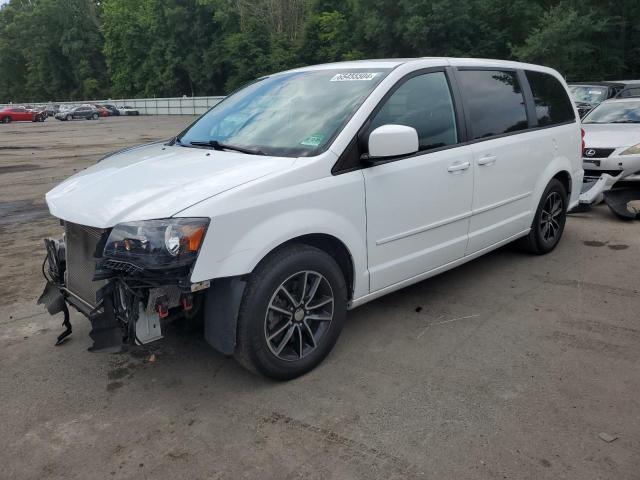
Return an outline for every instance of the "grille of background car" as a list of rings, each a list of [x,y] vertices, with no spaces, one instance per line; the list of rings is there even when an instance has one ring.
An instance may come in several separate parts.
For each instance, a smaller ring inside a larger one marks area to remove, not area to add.
[[[588,147],[583,150],[583,157],[588,159],[601,158],[606,158],[610,156],[614,152],[615,148],[588,148]],[[592,150],[595,152],[593,155],[587,155],[586,152]]]

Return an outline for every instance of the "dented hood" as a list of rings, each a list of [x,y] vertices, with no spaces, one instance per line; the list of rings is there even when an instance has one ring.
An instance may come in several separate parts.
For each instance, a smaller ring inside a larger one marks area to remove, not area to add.
[[[64,181],[45,195],[51,215],[78,224],[102,228],[108,228],[122,222],[163,218],[169,217],[200,201],[290,166],[295,162],[293,158],[249,155],[242,153],[176,146],[166,146],[161,143],[136,148],[111,156]]]
[[[612,148],[629,147],[640,143],[640,124],[592,124],[586,123],[581,126],[585,132],[585,144],[586,148]]]

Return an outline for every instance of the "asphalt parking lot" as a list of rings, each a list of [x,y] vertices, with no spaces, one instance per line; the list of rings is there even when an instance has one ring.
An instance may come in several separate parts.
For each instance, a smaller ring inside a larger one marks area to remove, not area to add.
[[[62,318],[49,316],[35,302],[42,290],[43,237],[60,234],[58,222],[49,216],[44,201],[45,192],[67,176],[94,163],[102,155],[119,147],[169,137],[192,121],[194,117],[141,117],[0,125],[0,462],[3,479],[65,478],[306,479],[639,479],[640,459],[640,222],[623,223],[603,207],[569,218],[564,239],[551,255],[533,258],[509,246],[459,268],[373,302],[351,312],[339,343],[326,362],[308,375],[288,383],[275,383],[245,372],[237,363],[214,352],[198,335],[169,326],[165,340],[118,355],[90,354],[89,322],[73,312],[74,334],[63,346],[53,347]]]

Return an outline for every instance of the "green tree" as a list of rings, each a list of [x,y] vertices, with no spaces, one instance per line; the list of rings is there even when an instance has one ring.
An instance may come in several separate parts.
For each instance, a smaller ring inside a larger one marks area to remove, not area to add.
[[[99,29],[98,3],[90,0],[67,0],[63,2],[55,0],[15,0],[0,11],[0,80],[0,85],[5,84],[7,93],[0,91],[0,95],[6,95],[14,101],[52,99],[69,100],[95,97],[105,93],[108,83],[102,50],[103,41]]]
[[[167,96],[224,94],[257,77],[307,64],[364,58],[436,56],[466,56],[523,60],[553,66],[572,80],[640,78],[640,2],[636,0],[168,0],[12,0],[0,10],[0,101],[62,100],[114,96]]]
[[[594,78],[599,79],[617,75],[623,70],[624,63],[621,51],[610,47],[610,42],[607,41],[612,27],[610,18],[602,17],[596,10],[582,8],[580,12],[568,3],[563,2],[551,7],[542,14],[539,24],[521,46],[513,46],[513,54],[520,60],[544,64],[557,69],[567,76],[568,80],[577,80]]]
[[[20,24],[22,23],[20,17],[23,14],[20,6],[14,0],[13,4],[6,5],[0,11],[0,102],[17,101],[23,99],[24,91],[24,87],[28,73],[27,70],[27,62],[20,44],[21,39]]]

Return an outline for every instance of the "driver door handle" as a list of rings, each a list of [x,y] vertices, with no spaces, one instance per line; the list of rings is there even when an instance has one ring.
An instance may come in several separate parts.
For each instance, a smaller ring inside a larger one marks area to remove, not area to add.
[[[496,162],[497,158],[495,155],[485,155],[487,156],[480,157],[477,162],[478,165],[482,166],[486,166],[491,165]]]

